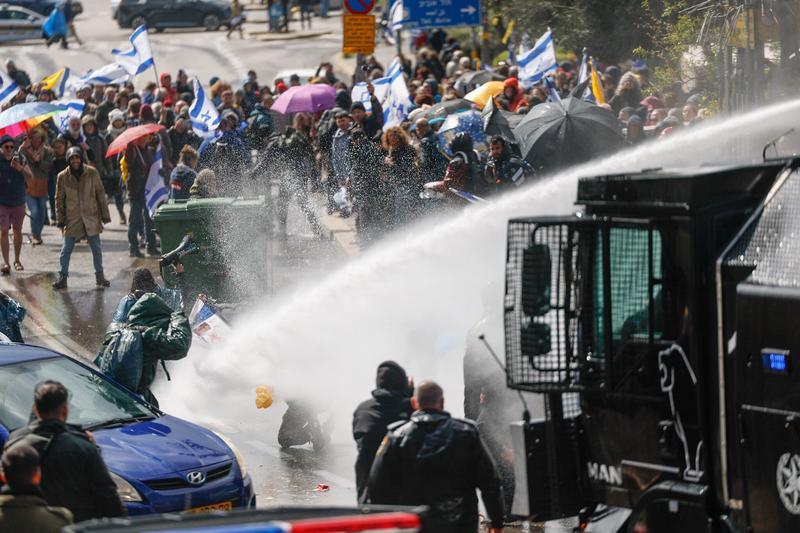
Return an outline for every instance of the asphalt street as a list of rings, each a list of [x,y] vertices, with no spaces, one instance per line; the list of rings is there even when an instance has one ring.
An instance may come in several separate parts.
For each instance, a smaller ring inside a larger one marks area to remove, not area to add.
[[[111,204],[112,223],[106,226],[102,237],[105,275],[112,283],[108,290],[95,289],[91,254],[85,242],[77,246],[72,257],[68,290],[56,292],[50,286],[59,268],[60,232],[53,226],[44,227],[42,246],[32,247],[28,242],[29,225],[26,218],[22,260],[26,270],[0,279],[0,288],[20,300],[30,312],[22,327],[26,341],[89,359],[95,354],[118,301],[128,290],[132,271],[142,265],[157,271],[158,264],[155,258],[133,259],[128,256],[127,226],[120,224],[116,211]],[[256,70],[260,79],[270,83],[279,70],[289,68],[315,68],[320,62],[333,60],[341,45],[340,18],[334,16],[326,20],[315,19],[314,33],[292,33],[284,40],[261,41],[275,37],[261,35],[259,23],[249,23],[245,39],[226,39],[225,31],[179,30],[152,34],[151,41],[158,71],[175,73],[183,67],[190,76],[196,75],[205,83],[213,75],[237,84],[250,68]],[[355,453],[353,442],[335,442],[321,454],[304,447],[283,451],[277,446],[276,436],[284,406],[276,405],[266,413],[260,425],[241,427],[233,413],[229,423],[213,428],[224,432],[240,447],[255,483],[259,505],[317,504],[350,505],[355,503],[353,468]],[[3,59],[11,58],[36,81],[66,65],[78,74],[114,61],[109,50],[124,47],[131,30],[119,28],[111,16],[109,3],[101,0],[83,0],[85,11],[77,20],[77,31],[84,44],[70,42],[70,49],[46,48],[41,41],[3,47]],[[270,249],[269,266],[272,275],[271,294],[264,294],[265,299],[320,277],[346,259],[347,255],[336,239],[318,240],[295,205],[289,211],[288,236],[285,240],[275,239]],[[153,70],[139,76],[137,86],[153,76]],[[329,486],[329,490],[317,490],[320,484]],[[340,225],[331,232],[347,230]],[[249,18],[258,19],[258,12]]]

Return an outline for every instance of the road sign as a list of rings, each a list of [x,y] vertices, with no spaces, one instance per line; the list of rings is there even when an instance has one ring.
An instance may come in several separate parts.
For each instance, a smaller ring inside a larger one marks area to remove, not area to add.
[[[343,4],[345,9],[351,14],[358,15],[364,15],[369,14],[372,9],[373,9],[375,4],[375,0],[344,0]]]
[[[343,53],[352,54],[373,54],[375,45],[375,15],[364,15],[342,14],[343,26]]]
[[[408,14],[403,21],[403,29],[426,28],[458,26],[479,26],[481,22],[480,0],[404,0],[403,5]]]

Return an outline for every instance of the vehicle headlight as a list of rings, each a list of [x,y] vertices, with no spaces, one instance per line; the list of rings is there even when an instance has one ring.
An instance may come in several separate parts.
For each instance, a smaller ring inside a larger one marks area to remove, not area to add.
[[[240,470],[243,479],[247,474],[246,465],[243,457],[237,446],[226,436],[218,432],[214,431],[214,434],[224,441],[226,445],[230,448],[233,453]]]
[[[122,502],[142,502],[142,498],[138,492],[130,483],[120,476],[112,472],[110,472],[111,477],[117,487],[117,491]]]

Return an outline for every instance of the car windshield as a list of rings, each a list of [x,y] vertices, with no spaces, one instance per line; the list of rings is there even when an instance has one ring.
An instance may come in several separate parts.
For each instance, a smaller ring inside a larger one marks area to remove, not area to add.
[[[32,412],[34,389],[37,383],[47,380],[55,380],[61,382],[70,392],[68,422],[85,427],[94,426],[113,420],[158,416],[142,403],[137,401],[122,389],[93,371],[65,357],[35,360],[0,367],[0,422],[10,431],[26,424]]]

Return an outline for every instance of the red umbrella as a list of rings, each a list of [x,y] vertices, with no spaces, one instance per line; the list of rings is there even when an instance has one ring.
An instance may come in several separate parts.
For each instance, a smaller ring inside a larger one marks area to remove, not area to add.
[[[127,129],[122,133],[110,144],[105,156],[107,158],[117,154],[125,150],[130,143],[138,139],[157,132],[165,128],[162,125],[154,123],[150,124],[146,124]]]

